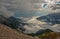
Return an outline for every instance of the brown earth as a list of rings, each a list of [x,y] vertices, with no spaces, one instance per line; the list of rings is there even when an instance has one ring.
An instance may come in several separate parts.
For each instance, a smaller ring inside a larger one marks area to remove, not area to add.
[[[3,25],[0,24],[0,39],[40,39],[38,37],[34,37],[22,34],[23,33],[20,33],[16,30],[12,29],[7,26]]]

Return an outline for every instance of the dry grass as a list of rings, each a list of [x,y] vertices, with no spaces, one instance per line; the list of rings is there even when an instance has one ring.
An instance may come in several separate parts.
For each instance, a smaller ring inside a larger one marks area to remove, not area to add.
[[[53,32],[46,34],[46,36],[42,39],[60,39],[60,32]]]
[[[23,34],[18,32],[18,31],[15,30],[8,27],[4,25],[1,25],[0,23],[0,39],[40,39],[37,37],[33,37],[26,35]]]
[[[60,39],[60,32],[54,32],[50,33],[48,37],[52,39]]]

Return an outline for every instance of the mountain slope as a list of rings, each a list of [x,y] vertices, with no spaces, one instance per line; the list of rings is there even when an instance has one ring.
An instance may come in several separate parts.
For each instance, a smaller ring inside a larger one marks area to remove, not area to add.
[[[4,25],[1,25],[0,23],[0,39],[37,39],[39,38],[30,37],[32,36],[25,35],[15,30],[8,27]]]

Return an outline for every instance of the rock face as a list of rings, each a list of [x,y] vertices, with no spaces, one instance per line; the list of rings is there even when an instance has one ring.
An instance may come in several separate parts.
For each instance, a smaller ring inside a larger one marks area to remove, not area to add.
[[[15,30],[8,27],[9,26],[1,25],[0,23],[0,39],[38,39],[40,38],[33,37],[26,35],[23,34]]]

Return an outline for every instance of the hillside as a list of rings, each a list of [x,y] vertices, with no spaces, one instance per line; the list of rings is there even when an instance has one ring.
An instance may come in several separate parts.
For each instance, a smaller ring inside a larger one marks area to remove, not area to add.
[[[29,36],[17,31],[17,30],[9,28],[10,27],[0,24],[0,39],[39,39],[41,38],[37,38],[40,37],[40,35],[38,35],[38,37],[35,36],[36,37]],[[52,33],[45,34],[47,35],[43,34],[42,37],[43,35],[43,39],[48,39],[46,38],[51,39],[60,39],[60,33],[50,32]]]
[[[26,35],[23,34],[15,30],[8,27],[9,26],[1,25],[0,23],[0,39],[39,39],[37,37],[33,37]]]

